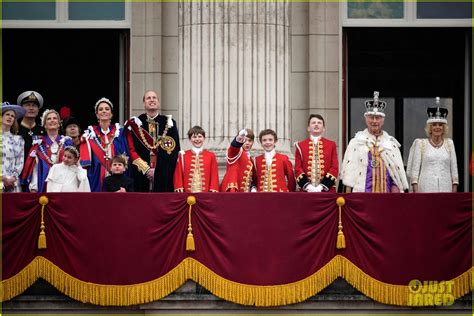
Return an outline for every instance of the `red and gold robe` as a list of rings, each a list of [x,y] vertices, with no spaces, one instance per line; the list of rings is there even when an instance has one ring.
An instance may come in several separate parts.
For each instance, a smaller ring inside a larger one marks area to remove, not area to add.
[[[256,173],[254,178],[257,185],[257,191],[262,192],[291,192],[295,191],[296,184],[292,165],[288,157],[282,154],[277,153],[273,156],[270,170],[267,167],[265,158],[265,154],[256,157],[255,162]]]
[[[177,162],[174,174],[174,188],[175,192],[219,192],[218,167],[217,160],[215,154],[204,149],[198,156],[191,150],[186,151],[180,151]]]
[[[307,139],[295,144],[295,173],[298,185],[303,189],[307,184],[311,184],[314,186],[321,184],[327,188],[328,190],[335,191],[335,184],[338,174],[338,159],[336,145],[334,141],[321,137],[316,145],[314,144],[311,138]]]

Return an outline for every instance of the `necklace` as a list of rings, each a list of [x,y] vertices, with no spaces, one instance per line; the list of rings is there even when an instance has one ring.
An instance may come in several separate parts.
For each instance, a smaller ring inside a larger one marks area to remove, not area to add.
[[[429,141],[431,145],[435,148],[439,148],[443,145],[444,141],[442,138],[441,141],[437,143],[435,143],[430,137]]]
[[[104,141],[105,146],[102,145],[102,139],[99,137],[95,137],[93,138],[95,142],[101,150],[105,153],[107,153],[109,148],[110,144],[113,143],[114,139],[116,138],[115,133],[110,140],[111,141]]]
[[[138,128],[140,136],[142,142],[148,150],[153,151],[160,147],[165,150],[170,155],[176,146],[176,141],[171,137],[166,135],[169,129],[169,125],[167,124],[166,123],[164,131],[162,135],[157,135],[157,139],[157,140],[153,139],[153,144],[149,144],[144,134],[144,130],[140,125]],[[153,125],[152,124],[149,120],[149,126]],[[157,134],[158,134],[156,127],[155,128]]]
[[[46,144],[45,143],[45,147],[50,149],[51,153],[56,156],[55,161],[53,161],[49,155],[46,152],[41,143],[38,146],[39,151],[41,152],[43,156],[50,165],[54,165],[56,162],[58,158],[57,159],[57,154],[60,153],[62,146],[63,148],[63,143],[61,142],[60,141],[57,150],[54,152],[52,151],[50,146]]]
[[[371,153],[371,157],[370,164],[372,168],[377,168],[377,167],[379,163],[379,152],[378,147],[374,146],[370,149]]]

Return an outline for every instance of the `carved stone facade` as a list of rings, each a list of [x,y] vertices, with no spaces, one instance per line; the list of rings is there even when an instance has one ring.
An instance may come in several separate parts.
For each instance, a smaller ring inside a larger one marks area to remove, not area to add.
[[[333,139],[339,144],[339,123],[340,119],[339,98],[339,46],[340,40],[339,3],[299,3],[276,1],[250,2],[203,3],[199,2],[163,3],[153,2],[132,4],[131,53],[131,93],[132,115],[142,112],[142,95],[145,90],[154,89],[160,93],[163,112],[173,115],[177,120],[183,147],[188,148],[186,133],[192,125],[200,125],[206,130],[208,142],[206,146],[217,153],[221,159],[230,142],[240,128],[251,127],[257,133],[266,128],[275,129],[279,137],[277,150],[291,155],[293,142],[307,137],[306,122],[309,113],[319,113],[326,118],[326,137]],[[257,141],[254,148],[261,149]]]

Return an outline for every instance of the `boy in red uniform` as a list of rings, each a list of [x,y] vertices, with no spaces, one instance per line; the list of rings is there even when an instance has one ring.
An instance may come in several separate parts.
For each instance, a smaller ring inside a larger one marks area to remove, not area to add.
[[[205,140],[205,131],[199,126],[193,126],[188,132],[188,137],[192,145],[192,149],[185,151],[180,151],[174,174],[174,188],[175,192],[219,192],[218,167],[216,157],[214,153],[203,149],[203,145]]]
[[[311,114],[308,120],[308,130],[310,137],[298,143],[295,143],[295,173],[298,185],[305,191],[310,192],[335,191],[335,184],[338,173],[338,160],[336,146],[335,142],[321,136],[325,129],[325,123],[323,117],[318,114]]]
[[[250,155],[250,151],[254,143],[254,132],[250,129],[242,129],[232,142],[227,151],[227,169],[221,185],[221,192],[250,192],[252,182],[252,178],[255,171],[253,159]]]
[[[289,159],[286,155],[277,153],[275,151],[275,147],[277,140],[277,135],[272,129],[266,129],[259,133],[259,139],[265,153],[255,158],[255,166],[256,170],[255,181],[257,185],[257,191],[262,192],[291,192],[295,191],[296,184],[292,165]]]

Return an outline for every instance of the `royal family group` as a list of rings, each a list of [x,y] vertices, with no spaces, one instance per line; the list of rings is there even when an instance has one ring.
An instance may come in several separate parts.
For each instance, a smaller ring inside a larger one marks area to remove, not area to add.
[[[71,116],[63,117],[54,109],[42,110],[44,103],[42,95],[35,91],[25,91],[18,96],[16,104],[2,102],[2,192],[289,192],[298,191],[314,193],[336,191],[336,183],[345,192],[456,192],[459,181],[453,141],[447,137],[447,109],[441,106],[439,98],[433,99],[433,106],[427,109],[427,121],[423,123],[428,138],[416,139],[411,147],[406,171],[400,151],[400,142],[383,130],[386,102],[379,99],[379,92],[374,92],[374,99],[365,101],[365,129],[356,133],[348,145],[340,165],[335,142],[324,137],[325,121],[320,114],[311,114],[307,121],[308,138],[296,143],[294,163],[285,155],[276,151],[278,136],[275,130],[268,129],[261,130],[257,135],[264,152],[258,156],[251,154],[256,135],[251,129],[243,127],[231,141],[226,154],[227,171],[219,184],[217,155],[205,148],[206,131],[195,125],[186,133],[192,149],[181,151],[177,125],[171,115],[162,115],[159,96],[155,91],[148,90],[143,95],[144,114],[127,119],[123,127],[113,121],[113,104],[108,98],[101,98],[93,106],[98,123],[82,130],[77,119]]]

